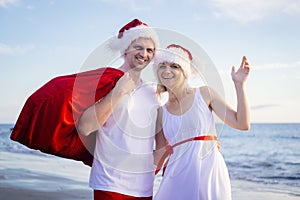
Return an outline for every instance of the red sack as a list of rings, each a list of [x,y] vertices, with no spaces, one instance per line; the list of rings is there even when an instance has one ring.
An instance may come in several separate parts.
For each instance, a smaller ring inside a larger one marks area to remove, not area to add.
[[[31,95],[27,100],[12,131],[10,138],[32,149],[36,149],[46,153],[65,158],[81,161],[85,164],[91,166],[93,161],[93,152],[95,144],[95,134],[85,137],[78,134],[76,128],[76,124],[84,110],[106,95],[115,85],[118,80],[124,73],[118,69],[110,68],[100,68],[98,69],[70,75],[56,77],[48,82]]]

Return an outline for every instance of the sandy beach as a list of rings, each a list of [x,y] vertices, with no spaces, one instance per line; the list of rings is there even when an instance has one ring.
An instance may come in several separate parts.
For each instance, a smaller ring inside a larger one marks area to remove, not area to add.
[[[21,199],[25,200],[52,199],[50,200],[91,199],[93,198],[92,190],[88,186],[89,172],[90,168],[79,162],[52,156],[43,156],[32,154],[5,152],[0,152],[0,199],[11,200],[17,200]],[[295,186],[294,190],[292,187],[285,188],[275,185],[266,185],[244,181],[232,180],[232,194],[233,200],[263,200],[267,199],[278,200],[295,200],[300,199],[300,193]]]
[[[300,198],[300,192],[296,190],[300,188],[283,187],[278,185],[268,185],[256,183],[253,183],[246,181],[233,180],[232,183],[232,199],[235,200],[299,200]]]
[[[88,186],[89,168],[80,162],[60,158],[52,156],[47,156],[31,155],[20,153],[0,152],[0,199],[11,200],[23,199],[28,200],[49,199],[53,200],[84,199],[92,199],[92,191]]]

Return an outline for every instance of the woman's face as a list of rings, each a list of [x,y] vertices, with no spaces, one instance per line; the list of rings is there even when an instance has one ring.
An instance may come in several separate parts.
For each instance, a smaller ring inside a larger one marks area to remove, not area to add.
[[[167,62],[164,62],[159,64],[157,71],[158,78],[160,83],[168,88],[174,88],[183,85],[185,81],[185,77],[182,69],[179,64]]]

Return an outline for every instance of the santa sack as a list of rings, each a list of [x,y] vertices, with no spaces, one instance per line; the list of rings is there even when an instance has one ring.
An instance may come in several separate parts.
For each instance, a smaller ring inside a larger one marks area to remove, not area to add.
[[[10,138],[32,149],[39,150],[43,152],[65,158],[81,161],[85,164],[91,166],[93,161],[93,153],[95,145],[95,135],[94,133],[86,137],[79,135],[76,129],[76,125],[80,117],[84,110],[109,93],[119,79],[124,73],[119,69],[109,68],[99,68],[94,70],[63,76],[56,77],[48,82],[29,97],[23,107],[11,134]]]

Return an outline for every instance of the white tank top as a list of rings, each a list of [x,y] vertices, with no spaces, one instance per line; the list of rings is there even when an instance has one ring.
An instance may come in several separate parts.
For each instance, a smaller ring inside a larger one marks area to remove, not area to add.
[[[164,134],[169,143],[172,145],[183,140],[202,135],[217,135],[215,128],[213,115],[211,111],[208,107],[201,94],[200,89],[197,88],[192,105],[186,112],[181,115],[175,115],[169,112],[164,104],[163,109],[163,118],[162,118]],[[193,143],[188,143],[175,148],[175,151],[180,149],[184,152],[187,147]],[[202,149],[200,152],[205,156],[205,155],[211,147],[211,145],[206,145],[207,150]],[[216,141],[207,141],[206,143],[214,144]]]
[[[99,129],[97,134],[93,165],[91,170],[89,186],[95,190],[102,190],[115,192],[138,197],[143,197],[152,196],[154,176],[153,151],[155,132],[155,124],[157,115],[158,101],[155,93],[155,89],[154,85],[144,84],[129,95],[125,95],[103,127]]]

